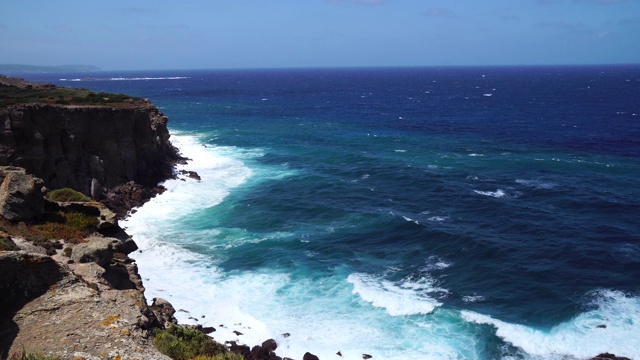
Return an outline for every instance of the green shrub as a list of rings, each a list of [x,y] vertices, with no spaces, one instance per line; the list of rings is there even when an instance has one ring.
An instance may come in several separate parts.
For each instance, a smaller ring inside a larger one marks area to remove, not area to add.
[[[85,195],[79,192],[69,188],[63,188],[61,189],[53,190],[46,194],[46,198],[51,201],[60,202],[89,202],[92,200]]]
[[[153,342],[154,346],[162,353],[170,357],[175,360],[189,360],[198,357],[206,357],[201,360],[219,355],[225,355],[228,351],[223,345],[216,342],[211,338],[202,332],[173,325],[165,330],[157,330]],[[218,360],[238,360],[242,358],[232,358],[222,357],[223,358],[212,358]]]
[[[6,236],[0,236],[0,251],[10,251],[19,250],[19,249],[10,237]]]
[[[49,217],[47,222],[31,226],[28,230],[31,236],[24,236],[35,241],[40,237],[48,241],[50,239],[81,239],[97,229],[98,221],[97,217],[91,216],[77,212],[72,212],[66,213],[62,212],[58,212],[56,218]]]

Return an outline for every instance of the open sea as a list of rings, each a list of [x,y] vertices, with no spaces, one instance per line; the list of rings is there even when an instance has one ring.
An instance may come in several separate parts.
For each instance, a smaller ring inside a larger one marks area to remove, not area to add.
[[[383,360],[432,359],[586,359],[605,352],[640,360],[640,65],[627,66],[340,69],[103,72],[86,74],[31,74],[28,79],[148,98],[168,116],[173,142],[191,162],[181,168],[198,172],[203,180],[181,179],[166,181],[167,191],[144,205],[122,223],[142,249],[134,254],[150,299],[161,296],[176,306],[179,321],[217,327],[213,338],[255,345],[271,337],[278,342],[277,354],[299,360],[307,350],[323,359],[361,359],[364,353]]]

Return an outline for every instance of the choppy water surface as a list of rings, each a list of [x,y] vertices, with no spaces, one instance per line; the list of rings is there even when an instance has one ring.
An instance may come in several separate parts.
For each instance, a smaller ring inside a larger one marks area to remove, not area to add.
[[[271,337],[279,341],[278,355],[300,359],[307,350],[325,359],[333,359],[340,350],[344,359],[360,359],[364,352],[378,359],[582,359],[604,352],[640,359],[640,99],[640,66],[612,67],[387,69],[240,71],[178,71],[99,74],[92,79],[66,75],[60,84],[148,97],[169,116],[173,141],[191,161],[185,168],[199,172],[203,181],[167,181],[168,191],[145,205],[124,223],[143,251],[135,254],[150,298],[163,297],[190,313],[178,312],[180,321],[216,326],[216,340],[238,339],[252,345]]]

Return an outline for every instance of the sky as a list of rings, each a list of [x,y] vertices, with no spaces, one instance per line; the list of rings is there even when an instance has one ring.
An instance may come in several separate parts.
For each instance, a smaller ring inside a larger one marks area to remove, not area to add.
[[[83,0],[0,0],[0,64],[60,65],[83,64],[94,65],[104,70],[200,69],[255,68],[429,66],[608,64],[640,63],[640,0],[223,0],[115,0],[105,1]]]

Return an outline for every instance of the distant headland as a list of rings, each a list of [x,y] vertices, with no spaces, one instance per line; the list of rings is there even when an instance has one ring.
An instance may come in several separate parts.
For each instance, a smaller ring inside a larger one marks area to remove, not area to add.
[[[91,65],[79,65],[75,64],[71,65],[49,66],[44,66],[20,64],[0,64],[0,73],[11,73],[15,74],[22,73],[20,74],[29,73],[56,73],[79,72],[91,72],[100,71],[101,69],[95,66]]]

